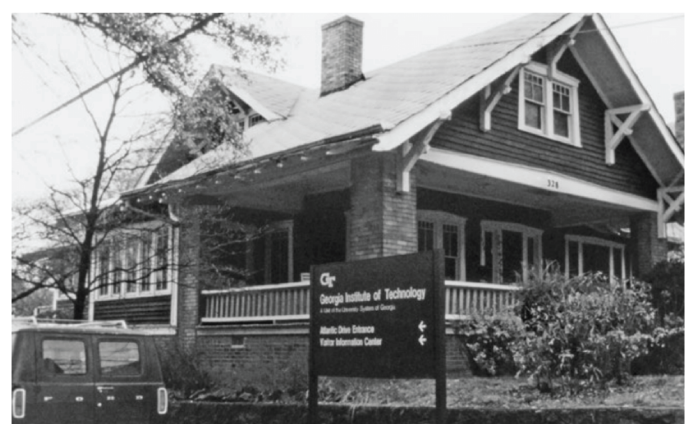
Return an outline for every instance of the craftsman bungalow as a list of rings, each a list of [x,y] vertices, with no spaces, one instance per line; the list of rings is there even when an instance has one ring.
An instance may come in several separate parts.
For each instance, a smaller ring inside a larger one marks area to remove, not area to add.
[[[314,264],[396,255],[434,249],[444,249],[448,318],[478,307],[501,305],[510,299],[519,275],[553,260],[570,276],[600,270],[614,280],[642,274],[666,256],[665,228],[683,204],[684,153],[635,74],[601,15],[537,13],[370,72],[362,71],[362,22],[346,16],[323,26],[322,84],[316,91],[253,73],[240,74],[225,67],[213,66],[204,81],[221,88],[249,143],[249,153],[241,157],[224,144],[184,164],[177,164],[178,147],[169,148],[136,189],[122,195],[125,207],[161,209],[171,224],[153,221],[152,239],[127,247],[132,256],[154,251],[149,277],[137,285],[108,285],[90,300],[90,316],[96,319],[120,317],[205,349],[212,363],[223,369],[285,359],[306,348],[310,267]],[[191,222],[197,208],[227,204],[245,242],[237,243],[232,265],[246,273],[226,287],[208,287],[196,262],[201,259],[201,222]],[[96,268],[108,269],[117,260],[129,260],[123,249],[97,252]]]

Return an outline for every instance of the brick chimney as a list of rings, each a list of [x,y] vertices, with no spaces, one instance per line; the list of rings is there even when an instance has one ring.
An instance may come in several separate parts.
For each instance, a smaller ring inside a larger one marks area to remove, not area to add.
[[[684,91],[674,94],[675,114],[675,134],[678,141],[684,149],[684,117],[685,113],[684,108]]]
[[[351,85],[364,78],[362,72],[362,42],[363,22],[348,16],[344,16],[322,26],[322,73],[321,96],[350,87]]]

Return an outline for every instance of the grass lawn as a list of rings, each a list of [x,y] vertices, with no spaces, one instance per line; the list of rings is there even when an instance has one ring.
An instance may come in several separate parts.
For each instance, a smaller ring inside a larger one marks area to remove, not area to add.
[[[624,386],[610,385],[604,390],[587,391],[575,396],[569,396],[560,388],[555,387],[553,393],[544,395],[528,384],[527,379],[503,378],[447,378],[447,407],[537,408],[566,408],[594,406],[637,407],[671,407],[684,408],[684,376],[648,376],[633,378],[630,384]],[[432,380],[394,380],[335,378],[322,378],[319,387],[320,401],[325,402],[333,402],[345,404],[431,406],[435,403],[434,392],[436,383]]]

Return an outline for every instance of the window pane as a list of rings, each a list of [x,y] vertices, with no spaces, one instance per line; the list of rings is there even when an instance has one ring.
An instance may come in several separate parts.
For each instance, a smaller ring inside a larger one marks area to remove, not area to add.
[[[434,242],[434,227],[433,223],[424,221],[418,221],[418,251],[420,252],[433,250]]]
[[[152,246],[150,233],[148,232],[141,237],[141,250],[140,261],[141,273],[139,278],[140,280],[140,291],[145,292],[150,291],[150,285],[151,263],[152,259],[151,244]]]
[[[569,253],[569,277],[574,277],[579,275],[578,262],[578,242],[568,241]]]
[[[126,280],[126,292],[129,293],[135,292],[137,287],[136,283],[137,275],[137,268],[138,250],[139,246],[137,237],[130,236],[127,240],[127,246],[125,258]]]
[[[277,231],[271,234],[271,249],[270,256],[271,262],[270,266],[271,274],[271,279],[270,283],[285,283],[289,281],[288,271],[289,267],[288,260],[289,257],[288,252],[288,233],[287,229],[282,231]]]
[[[622,249],[616,248],[613,249],[614,267],[614,275],[617,279],[621,279],[622,275]]]
[[[168,227],[163,225],[156,233],[156,242],[155,261],[156,265],[155,272],[155,284],[156,290],[162,290],[167,289],[168,269],[168,252],[169,248],[168,243]]]
[[[484,265],[479,267],[479,270],[477,278],[479,281],[488,282],[493,282],[493,232],[485,231],[483,237],[484,235],[484,249],[483,253],[484,257]]]
[[[608,276],[610,272],[609,260],[610,256],[609,247],[605,246],[587,244],[583,244],[583,250],[584,272],[602,272]]]
[[[123,280],[122,273],[122,262],[121,258],[123,245],[118,238],[113,240],[112,247],[113,254],[112,261],[112,270],[111,275],[112,289],[112,293],[115,295],[121,294],[121,285]]]
[[[528,101],[525,101],[525,124],[528,126],[533,127],[538,129],[542,129],[543,125],[542,120],[542,106]]]
[[[120,376],[139,375],[142,370],[139,348],[138,343],[131,341],[108,341],[99,343],[100,371],[102,375],[111,376]]]
[[[570,116],[564,113],[554,110],[554,133],[559,136],[565,137],[569,137],[569,122]]]
[[[544,82],[542,77],[537,76],[530,73],[525,73],[524,87],[524,92],[526,99],[541,103],[545,102],[544,101]]]
[[[523,233],[504,230],[502,231],[503,279],[503,283],[507,284],[517,282],[517,276],[522,274],[523,252]]]
[[[84,374],[87,372],[86,353],[84,342],[79,340],[47,339],[42,341],[42,358],[44,371],[51,374],[74,375]]]
[[[460,278],[458,271],[459,254],[458,233],[458,227],[454,225],[447,225],[443,225],[443,248],[445,256],[445,278],[451,280],[456,280]]]
[[[107,295],[109,291],[109,265],[110,267],[109,258],[109,248],[104,244],[100,249],[98,255],[99,256],[98,263],[98,279],[100,288],[98,293],[101,295]]]

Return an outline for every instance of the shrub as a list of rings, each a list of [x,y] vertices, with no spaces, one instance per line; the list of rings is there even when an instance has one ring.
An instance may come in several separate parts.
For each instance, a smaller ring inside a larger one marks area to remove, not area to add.
[[[523,332],[522,322],[518,316],[510,311],[506,312],[483,314],[473,313],[469,319],[455,323],[455,329],[460,345],[461,352],[465,355],[471,372],[477,376],[488,377],[509,374],[515,374],[517,371],[510,348],[513,342],[521,336]]]
[[[178,394],[188,399],[201,392],[210,390],[215,384],[209,373],[206,369],[202,359],[202,355],[195,350],[186,348],[178,343],[165,348],[159,348],[160,357],[164,382],[168,390]]]
[[[665,319],[667,315],[673,315],[679,317],[684,318],[684,257],[681,255],[677,255],[671,259],[655,264],[652,270],[643,277],[643,280],[651,285],[651,299],[652,303],[659,313],[659,320]]]
[[[622,382],[628,377],[632,360],[646,353],[648,343],[655,340],[654,324],[655,312],[648,299],[648,286],[639,284],[629,286],[611,285],[606,276],[599,273],[568,279],[552,266],[541,273],[532,273],[519,295],[521,316],[525,330],[523,338],[513,342],[511,349],[520,374],[529,374],[541,390],[549,388],[553,378],[558,378],[568,385],[586,386],[599,385],[611,380]]]

